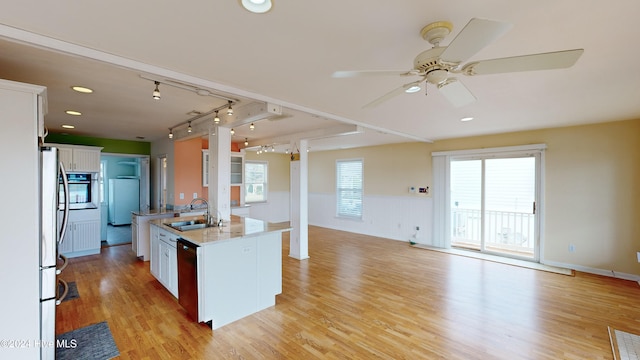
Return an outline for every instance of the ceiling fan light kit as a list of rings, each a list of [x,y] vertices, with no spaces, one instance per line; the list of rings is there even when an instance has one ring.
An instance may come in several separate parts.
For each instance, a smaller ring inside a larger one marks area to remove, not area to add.
[[[512,25],[507,23],[484,19],[472,18],[450,43],[446,46],[440,46],[440,42],[453,31],[452,22],[442,21],[431,23],[421,29],[420,34],[423,39],[430,43],[433,47],[418,54],[414,59],[413,69],[406,71],[387,70],[377,71],[337,71],[331,76],[338,78],[387,75],[418,76],[419,80],[411,82],[393,90],[365,105],[364,108],[370,108],[390,99],[404,92],[408,93],[419,91],[419,86],[423,82],[435,85],[441,94],[455,107],[460,107],[476,102],[476,97],[455,77],[450,74],[461,74],[467,76],[529,71],[559,69],[573,66],[585,50],[576,49],[479,61],[463,64],[468,59],[511,29]]]

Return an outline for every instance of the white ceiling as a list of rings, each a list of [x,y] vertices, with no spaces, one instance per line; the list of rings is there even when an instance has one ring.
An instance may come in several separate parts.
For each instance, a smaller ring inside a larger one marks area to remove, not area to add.
[[[360,125],[360,134],[310,141],[311,150],[411,141],[429,141],[457,137],[640,118],[640,103],[637,99],[640,80],[637,16],[640,12],[640,3],[635,0],[601,2],[577,0],[532,2],[455,0],[443,2],[406,0],[388,1],[278,1],[268,14],[252,14],[241,8],[238,1],[193,0],[187,3],[151,0],[95,2],[22,0],[3,5],[0,18],[0,78],[48,86],[49,112],[46,121],[51,132],[61,132],[60,124],[71,123],[77,127],[69,133],[108,138],[152,141],[166,136],[170,127],[193,118],[189,111],[207,112],[225,104],[225,100],[161,84],[162,100],[152,101],[153,82],[144,78],[179,80],[238,101],[237,108],[261,101],[283,106],[287,119],[256,121],[256,130],[250,131],[246,125],[236,128],[235,142],[248,138],[251,144],[285,143],[296,138],[344,123]],[[428,93],[404,94],[371,109],[362,106],[408,81],[400,76],[335,79],[330,75],[337,70],[411,70],[416,55],[432,46],[420,37],[420,30],[429,23],[446,19],[454,24],[454,31],[440,44],[446,46],[473,16],[512,23],[513,29],[473,56],[469,61],[581,48],[586,51],[574,66],[568,69],[475,76],[457,76],[478,99],[476,103],[459,108],[454,107],[432,86]],[[91,96],[71,92],[71,85],[84,85],[96,90]],[[75,119],[63,113],[68,109],[80,110],[84,116]],[[193,121],[202,124],[211,121],[212,115]],[[470,122],[458,121],[467,115],[476,118]],[[235,120],[221,116],[224,123]]]

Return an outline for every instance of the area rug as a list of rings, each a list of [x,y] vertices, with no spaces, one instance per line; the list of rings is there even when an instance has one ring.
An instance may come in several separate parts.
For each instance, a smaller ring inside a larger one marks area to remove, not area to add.
[[[79,295],[76,284],[75,282],[68,282],[68,292],[66,296],[62,301],[63,302],[79,298]],[[60,295],[64,290],[64,288],[60,283],[59,285],[59,291]]]
[[[614,360],[636,360],[640,359],[640,336],[608,327],[609,334],[614,358]]]
[[[114,358],[120,354],[106,321],[68,332],[57,336],[56,343],[56,359],[61,360],[105,360]]]

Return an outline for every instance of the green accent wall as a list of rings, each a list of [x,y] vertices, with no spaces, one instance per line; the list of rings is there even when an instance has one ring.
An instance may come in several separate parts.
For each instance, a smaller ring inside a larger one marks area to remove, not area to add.
[[[143,155],[151,155],[151,142],[110,139],[65,134],[49,133],[45,139],[45,142],[50,143],[56,143],[74,145],[96,146],[103,147],[102,153],[138,154]]]

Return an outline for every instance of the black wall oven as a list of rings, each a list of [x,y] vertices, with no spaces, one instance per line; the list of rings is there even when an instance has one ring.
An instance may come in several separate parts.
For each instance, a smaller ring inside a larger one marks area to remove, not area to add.
[[[93,191],[93,182],[97,181],[97,174],[87,173],[68,173],[67,176],[69,192],[69,206],[70,210],[79,209],[88,209],[97,208],[95,201]],[[63,198],[64,194],[62,187],[62,179],[60,179],[60,198]]]

